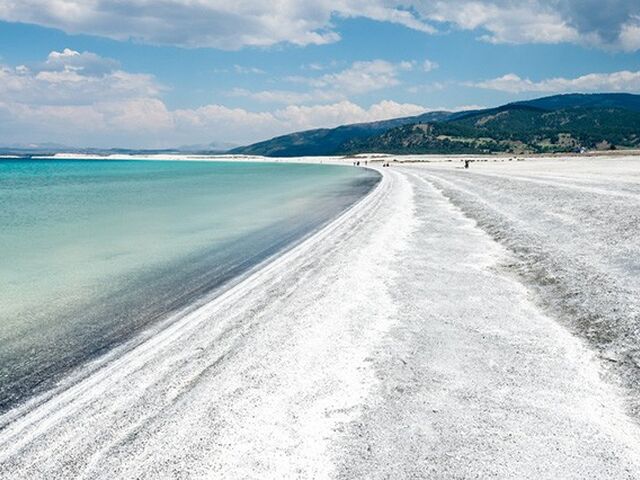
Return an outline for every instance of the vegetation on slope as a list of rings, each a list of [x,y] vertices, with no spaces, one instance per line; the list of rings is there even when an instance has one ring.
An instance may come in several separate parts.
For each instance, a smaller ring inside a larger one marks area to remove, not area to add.
[[[640,148],[640,95],[616,93],[612,94],[566,94],[513,103],[497,108],[464,112],[431,112],[418,116],[361,124],[347,125],[331,129],[318,129],[286,135],[245,147],[234,149],[231,153],[277,156],[327,155],[372,152],[405,154],[410,153],[487,153],[499,152],[520,153],[545,153],[578,151],[585,149]]]
[[[520,105],[514,105],[461,118],[449,122],[423,123],[398,127],[364,140],[352,140],[344,145],[344,154],[362,151],[388,153],[493,153],[498,152],[521,153],[545,153],[579,151],[585,149],[634,148],[640,146],[640,112],[614,108],[576,108],[548,111]]]
[[[329,155],[335,154],[343,150],[345,144],[351,141],[365,139],[376,135],[395,127],[406,124],[446,120],[453,114],[449,112],[428,112],[428,113],[413,117],[407,117],[375,122],[347,125],[329,129],[317,129],[294,133],[277,137],[248,146],[235,148],[228,153],[239,154],[291,157],[296,156],[306,156]]]

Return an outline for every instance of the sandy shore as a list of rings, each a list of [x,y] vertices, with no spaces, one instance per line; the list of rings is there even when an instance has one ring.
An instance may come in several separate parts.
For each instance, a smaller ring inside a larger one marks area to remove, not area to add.
[[[572,211],[559,212],[558,226],[518,210],[525,198],[513,196],[513,203],[498,203],[506,184],[524,196],[524,190],[503,176],[519,177],[547,192],[568,189],[594,201],[607,194],[611,208],[602,213],[613,218],[619,197],[632,209],[638,200],[639,164],[622,159],[613,173],[598,159],[577,166],[576,160],[473,164],[468,173],[445,158],[434,165],[384,167],[384,179],[376,190],[336,221],[209,304],[192,313],[80,383],[19,418],[0,432],[0,478],[427,478],[640,478],[640,428],[630,413],[628,382],[616,382],[602,362],[602,351],[572,323],[543,300],[547,294],[519,269],[522,252],[507,239],[538,240],[541,252],[553,256],[545,236],[525,237],[522,225],[536,225],[537,232],[571,232]],[[503,225],[505,236],[495,234],[499,218],[493,209],[514,223]],[[635,282],[622,274],[614,278],[633,291]],[[605,265],[614,261],[604,256],[597,261]],[[484,210],[473,209],[485,198]]]

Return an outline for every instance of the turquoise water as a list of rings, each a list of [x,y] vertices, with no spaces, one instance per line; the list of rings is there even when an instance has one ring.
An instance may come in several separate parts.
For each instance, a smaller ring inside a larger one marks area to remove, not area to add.
[[[54,160],[0,161],[0,411],[48,388],[70,370],[134,336],[148,326],[197,301],[330,220],[361,197],[377,183],[378,175],[372,171],[340,166],[265,163]]]

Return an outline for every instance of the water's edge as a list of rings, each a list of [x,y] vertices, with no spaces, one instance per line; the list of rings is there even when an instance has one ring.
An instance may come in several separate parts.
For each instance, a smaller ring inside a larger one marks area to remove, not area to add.
[[[367,168],[371,172],[375,172],[359,198],[345,208],[337,211],[332,217],[308,230],[293,231],[285,237],[281,237],[257,254],[231,269],[222,276],[213,276],[208,283],[201,284],[178,301],[159,306],[139,328],[117,338],[101,348],[86,352],[83,360],[70,368],[54,372],[48,381],[38,385],[34,391],[29,394],[16,396],[12,401],[0,404],[0,432],[16,419],[23,416],[62,392],[72,387],[137,347],[198,309],[219,299],[239,285],[265,269],[300,245],[321,234],[367,199],[380,187],[383,176],[377,169]],[[204,273],[194,269],[193,273],[199,275]],[[164,271],[170,271],[171,267],[163,267]],[[196,259],[192,259],[195,266],[199,263]],[[158,271],[157,275],[161,276],[163,271]],[[207,265],[200,265],[201,269]]]

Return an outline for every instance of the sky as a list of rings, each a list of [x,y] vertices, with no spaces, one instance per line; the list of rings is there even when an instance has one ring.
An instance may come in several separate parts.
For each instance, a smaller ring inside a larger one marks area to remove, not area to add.
[[[250,143],[294,131],[413,115],[432,110],[460,110],[567,92],[640,92],[640,2],[636,0],[452,0],[448,1],[336,0],[329,1],[279,0],[152,0],[0,0],[0,146],[52,143],[81,147],[168,148],[189,145],[231,146]]]

